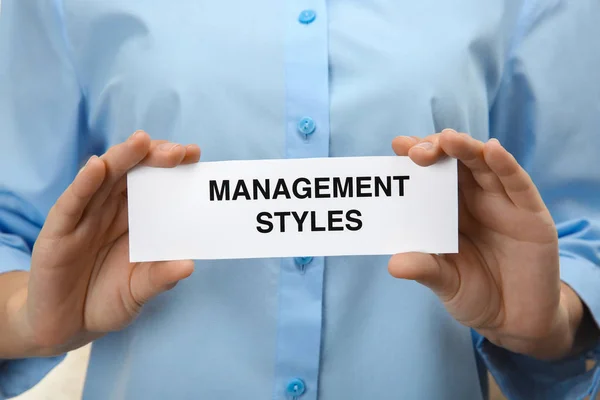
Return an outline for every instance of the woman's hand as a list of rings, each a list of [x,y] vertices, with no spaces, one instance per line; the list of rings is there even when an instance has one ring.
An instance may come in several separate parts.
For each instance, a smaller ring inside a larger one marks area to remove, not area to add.
[[[140,164],[156,167],[174,167],[181,164],[198,162],[201,150],[195,145],[182,146],[164,141],[152,141],[146,133],[138,131],[126,141],[111,148],[102,157],[92,157],[52,208],[34,246],[27,288],[16,302],[21,334],[50,353],[60,353],[80,346],[108,332],[122,329],[134,319],[145,302],[162,292],[167,290],[192,273],[194,265],[191,260],[170,262],[130,263],[128,246],[127,171]]]
[[[532,180],[512,156],[494,138],[485,144],[465,134],[447,130],[421,140],[414,137],[397,137],[392,145],[396,155],[408,156],[417,164],[427,167],[446,155],[458,159],[459,172],[459,253],[444,255],[413,253],[396,254],[389,262],[389,271],[394,277],[415,280],[427,286],[437,294],[451,315],[461,323],[476,330],[493,343],[512,351],[546,359],[558,358],[570,353],[583,313],[583,305],[575,293],[560,280],[558,242],[557,232],[552,218]],[[426,215],[427,210],[420,210]]]

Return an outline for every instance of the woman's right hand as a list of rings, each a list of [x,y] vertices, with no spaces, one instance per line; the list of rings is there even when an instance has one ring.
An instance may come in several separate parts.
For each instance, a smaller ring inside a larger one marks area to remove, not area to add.
[[[114,146],[100,157],[92,157],[51,209],[33,249],[27,289],[12,303],[21,334],[48,355],[62,353],[81,346],[109,332],[123,329],[137,316],[145,302],[162,292],[170,289],[193,272],[194,264],[192,260],[165,262],[129,263],[127,194],[127,172],[139,164],[157,167],[174,167],[178,165],[199,162],[200,150],[196,145],[183,146],[163,141],[152,141],[145,132],[138,131],[125,142]]]

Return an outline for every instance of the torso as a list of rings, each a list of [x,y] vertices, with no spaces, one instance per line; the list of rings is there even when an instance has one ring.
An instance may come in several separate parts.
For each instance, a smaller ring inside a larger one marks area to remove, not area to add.
[[[147,305],[139,319],[125,331],[107,336],[94,344],[84,399],[276,399],[282,367],[302,374],[304,359],[283,360],[277,343],[296,343],[302,355],[303,336],[282,339],[282,335],[293,335],[293,329],[281,329],[281,292],[306,288],[312,295],[296,295],[294,304],[309,308],[321,303],[323,314],[315,321],[296,320],[289,322],[312,334],[320,327],[319,399],[478,399],[481,395],[470,331],[450,318],[434,295],[416,283],[394,280],[387,272],[387,257],[333,257],[301,276],[291,263],[275,259],[199,262],[193,276]],[[65,0],[65,17],[75,65],[87,102],[89,131],[94,143],[108,146],[123,140],[138,128],[157,138],[201,145],[203,160],[262,159],[290,157],[286,97],[289,39],[289,10],[282,1],[235,2],[202,0],[174,2]],[[314,65],[328,70],[328,83],[329,103],[328,156],[391,155],[391,139],[398,135],[424,136],[449,127],[487,140],[489,110],[499,83],[520,5],[518,1],[374,1],[328,1],[328,65]],[[322,293],[309,283],[310,279],[322,280]],[[302,8],[320,7],[321,1],[309,0]],[[293,320],[293,312],[285,310],[285,318]]]

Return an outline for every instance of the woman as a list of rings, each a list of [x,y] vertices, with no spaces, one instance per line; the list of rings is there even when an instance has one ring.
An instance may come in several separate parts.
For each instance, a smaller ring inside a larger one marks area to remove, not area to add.
[[[478,1],[365,2],[312,0],[241,2],[190,1],[186,2],[4,0],[0,26],[0,155],[1,299],[3,306],[0,357],[4,359],[0,382],[5,397],[33,386],[68,351],[94,340],[84,399],[366,399],[484,399],[487,367],[510,398],[578,398],[598,390],[598,378],[585,373],[584,359],[598,356],[598,321],[600,317],[600,179],[597,154],[600,93],[599,4],[594,1]],[[132,264],[128,263],[126,172],[140,163],[161,168],[196,162],[215,160],[387,155],[392,151],[427,167],[446,155],[460,160],[460,253],[449,257],[409,252],[388,257],[330,257]],[[80,164],[94,153],[82,170]]]

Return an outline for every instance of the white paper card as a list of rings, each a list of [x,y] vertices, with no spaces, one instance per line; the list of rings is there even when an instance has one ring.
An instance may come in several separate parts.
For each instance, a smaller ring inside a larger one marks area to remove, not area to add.
[[[170,169],[137,167],[128,174],[128,184],[130,257],[132,262],[184,259],[215,259],[355,255],[383,255],[412,251],[435,253],[456,253],[458,248],[457,160],[448,158],[430,167],[419,167],[407,157],[376,157],[325,158],[243,161],[202,162]]]

